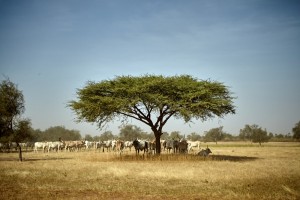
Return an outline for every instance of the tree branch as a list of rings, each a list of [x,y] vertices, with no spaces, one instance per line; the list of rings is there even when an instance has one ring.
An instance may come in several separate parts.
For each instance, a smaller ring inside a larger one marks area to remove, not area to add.
[[[148,120],[144,118],[140,115],[136,113],[132,112],[134,113],[131,113],[135,115],[131,115],[125,112],[118,112],[118,113],[128,117],[130,117],[142,122],[150,126],[151,126],[151,125]]]

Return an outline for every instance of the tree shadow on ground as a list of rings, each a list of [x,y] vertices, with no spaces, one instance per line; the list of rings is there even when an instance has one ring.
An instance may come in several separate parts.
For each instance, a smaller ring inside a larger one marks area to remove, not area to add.
[[[239,156],[223,155],[210,155],[206,157],[197,155],[189,154],[164,154],[160,155],[124,155],[116,157],[112,157],[109,161],[221,161],[240,162],[253,161],[259,159],[258,157]]]
[[[224,155],[211,155],[209,156],[211,160],[222,161],[240,162],[247,161],[253,161],[259,159],[258,157],[252,157],[244,156],[240,156]]]

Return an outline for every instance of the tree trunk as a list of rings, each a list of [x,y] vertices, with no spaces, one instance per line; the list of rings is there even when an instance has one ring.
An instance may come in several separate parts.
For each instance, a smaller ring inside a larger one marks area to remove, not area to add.
[[[155,148],[156,150],[156,154],[160,155],[161,151],[161,147],[160,138],[162,134],[154,127],[152,127],[152,131],[154,132],[155,138],[155,142],[156,146],[155,144],[156,148]]]
[[[161,152],[161,149],[160,136],[157,137],[155,134],[155,136],[156,140],[155,138],[156,146],[156,154],[158,154],[158,156]]]
[[[19,161],[22,162],[22,150],[20,145],[19,144],[18,142],[17,144],[17,148],[19,151]]]

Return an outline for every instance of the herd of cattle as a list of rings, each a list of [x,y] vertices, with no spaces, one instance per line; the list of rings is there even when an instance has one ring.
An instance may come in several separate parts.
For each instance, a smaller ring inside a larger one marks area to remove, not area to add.
[[[91,149],[105,151],[109,152],[110,151],[121,153],[127,148],[130,152],[133,146],[137,155],[142,150],[144,154],[149,153],[154,154],[156,151],[156,147],[155,140],[151,141],[141,140],[136,139],[133,141],[111,140],[95,142],[91,142],[86,140],[70,141],[66,141],[58,140],[60,141],[50,142],[20,143],[19,145],[24,149],[28,150],[32,150],[37,153],[39,151],[45,152],[56,151],[56,152],[63,151],[69,151],[67,152],[76,151],[87,150]],[[170,140],[161,140],[161,151],[164,151],[168,153],[188,153],[193,152],[201,156],[208,156],[211,151],[208,147],[205,149],[200,150],[200,141],[190,141],[183,139],[180,140],[172,139]],[[10,151],[17,148],[17,143],[11,142],[9,143],[0,143],[0,151],[5,152]]]

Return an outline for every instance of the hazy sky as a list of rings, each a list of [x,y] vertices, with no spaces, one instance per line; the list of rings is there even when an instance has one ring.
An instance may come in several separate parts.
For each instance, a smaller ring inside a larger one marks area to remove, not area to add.
[[[237,98],[235,102],[237,109],[236,115],[229,115],[222,119],[217,118],[206,122],[196,121],[190,125],[178,120],[172,120],[165,126],[165,131],[179,131],[183,134],[194,132],[202,134],[212,128],[224,126],[223,130],[235,135],[247,124],[256,124],[274,133],[288,133],[300,119],[300,1],[284,0],[181,0],[105,0],[0,0],[0,82],[7,77],[19,87],[25,98],[25,116],[31,119],[33,128],[44,130],[52,126],[62,125],[69,129],[79,130],[84,137],[85,134],[98,135],[105,130],[98,130],[96,124],[92,125],[84,123],[76,124],[74,113],[66,106],[69,101],[76,99],[76,89],[84,86],[88,80],[99,81],[121,75],[131,75],[160,74],[168,76],[186,74],[202,79],[210,79],[222,82],[227,85]],[[109,124],[106,129],[118,134],[120,121]],[[133,120],[128,123],[137,125],[149,133],[151,129]]]

